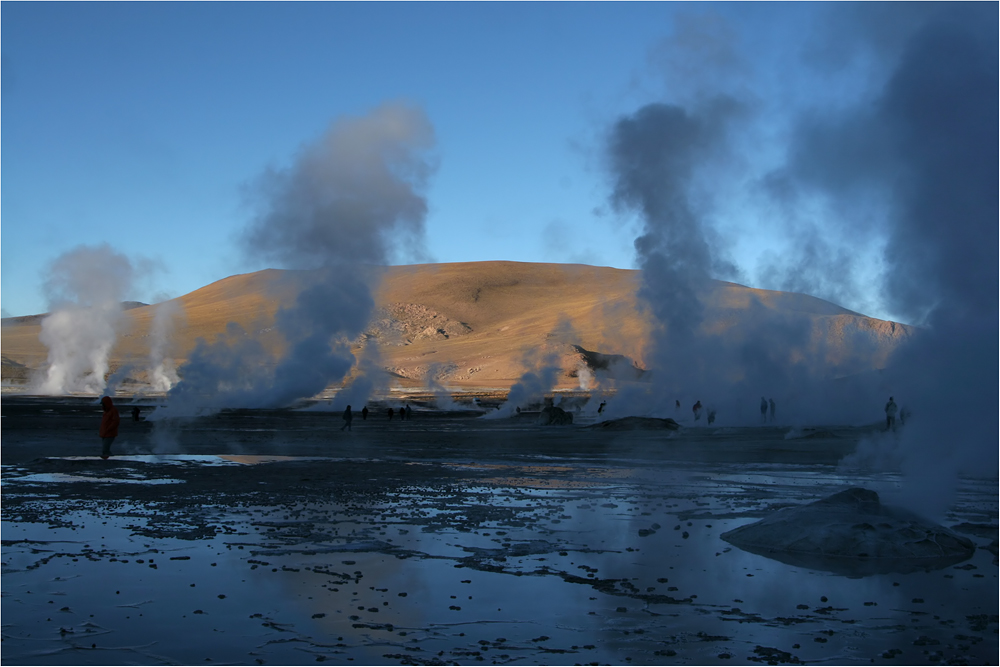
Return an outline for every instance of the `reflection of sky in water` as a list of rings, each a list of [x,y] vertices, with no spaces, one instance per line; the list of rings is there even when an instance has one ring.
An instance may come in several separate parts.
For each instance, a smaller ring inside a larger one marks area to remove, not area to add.
[[[147,484],[176,484],[183,483],[183,480],[175,479],[148,479],[141,477],[105,477],[86,475],[73,475],[61,473],[39,473],[25,475],[5,480],[9,483],[19,483],[42,484],[77,482],[104,483]]]
[[[393,663],[404,661],[567,663],[583,662],[708,663],[761,657],[756,646],[774,647],[806,661],[867,663],[894,649],[899,665],[960,658],[996,663],[997,568],[984,548],[959,568],[851,579],[789,566],[732,547],[719,534],[755,520],[768,508],[810,501],[854,484],[890,488],[899,481],[890,474],[861,479],[815,468],[788,466],[630,466],[598,468],[587,463],[540,462],[533,466],[477,466],[489,476],[470,485],[414,487],[367,500],[277,507],[192,507],[173,515],[154,506],[107,504],[58,514],[58,521],[3,524],[5,660],[19,663],[240,662],[308,663],[324,656],[336,662]],[[965,481],[952,519],[997,525],[996,482]],[[219,528],[212,538],[180,539],[169,535],[193,524]]]

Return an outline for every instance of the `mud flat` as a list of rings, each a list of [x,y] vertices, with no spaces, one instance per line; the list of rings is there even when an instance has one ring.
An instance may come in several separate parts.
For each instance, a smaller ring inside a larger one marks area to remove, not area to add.
[[[816,428],[817,437],[785,439],[786,428],[739,428],[612,432],[582,427],[539,427],[530,420],[483,420],[471,415],[416,409],[410,422],[388,421],[381,409],[343,433],[338,414],[304,411],[239,411],[169,425],[124,421],[112,460],[100,461],[93,400],[5,399],[3,404],[2,657],[4,664],[310,664],[316,662],[372,664],[795,664],[998,664],[997,559],[997,478],[964,478],[944,524],[977,544],[971,559],[942,569],[852,577],[793,566],[728,545],[719,535],[786,507],[811,502],[854,485],[872,489],[888,501],[901,482],[895,473],[846,473],[835,464],[855,447],[865,429]]]

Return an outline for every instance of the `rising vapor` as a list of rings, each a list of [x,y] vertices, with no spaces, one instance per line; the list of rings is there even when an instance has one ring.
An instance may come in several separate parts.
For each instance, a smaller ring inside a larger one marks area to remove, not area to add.
[[[248,199],[255,212],[241,238],[247,257],[271,262],[283,268],[299,270],[297,297],[278,308],[274,324],[287,343],[283,356],[272,360],[240,330],[211,343],[201,342],[181,372],[182,380],[171,392],[168,413],[185,413],[195,406],[232,407],[279,407],[321,392],[328,384],[342,380],[357,364],[350,345],[365,329],[374,307],[372,289],[379,279],[379,267],[397,258],[420,258],[425,255],[423,238],[427,205],[423,193],[434,166],[428,155],[434,144],[434,129],[420,108],[388,103],[363,116],[337,119],[323,136],[302,148],[289,168],[270,168],[247,187]],[[362,404],[368,397],[357,395],[357,390],[381,383],[354,378],[352,400]],[[357,368],[363,376],[369,369],[370,363]],[[242,356],[251,352],[253,362]],[[246,363],[257,364],[250,371]]]
[[[899,445],[908,482],[905,491],[910,507],[940,516],[952,501],[958,473],[997,469],[996,382],[998,325],[998,170],[996,154],[998,127],[997,5],[940,6],[916,27],[893,62],[890,76],[872,105],[812,119],[798,129],[790,171],[799,187],[816,189],[831,197],[843,197],[863,184],[878,187],[891,203],[885,219],[884,294],[890,308],[904,319],[923,325],[917,335],[895,353],[887,370],[888,384],[898,399],[914,411],[913,425],[903,431]]]
[[[114,251],[107,243],[99,246],[79,246],[58,257],[49,268],[44,290],[49,303],[50,313],[41,323],[40,341],[48,348],[47,368],[37,387],[38,393],[56,395],[78,392],[98,395],[104,392],[110,352],[116,341],[122,312],[122,301],[132,286],[136,271],[127,256]]]
[[[996,5],[830,6],[809,38],[812,43],[844,46],[843,35],[850,34],[848,56],[801,51],[798,65],[818,77],[848,76],[863,62],[872,84],[852,97],[817,109],[768,100],[754,91],[754,74],[728,48],[720,51],[718,76],[706,73],[700,90],[684,90],[670,102],[648,105],[612,125],[606,147],[613,203],[620,212],[637,212],[644,228],[634,243],[643,280],[640,296],[657,324],[650,361],[652,386],[620,392],[614,403],[663,413],[677,393],[720,401],[736,414],[762,393],[788,396],[811,421],[875,422],[890,393],[915,414],[899,438],[911,508],[937,514],[947,507],[958,471],[997,468],[996,381],[997,351],[998,87]],[[880,307],[920,329],[899,347],[883,372],[844,378],[835,383],[811,375],[802,360],[818,353],[809,342],[809,332],[793,317],[777,320],[763,308],[751,309],[751,324],[734,338],[713,336],[701,328],[714,279],[741,275],[727,264],[722,230],[739,226],[719,219],[719,212],[766,220],[785,232],[786,248],[767,252],[758,275],[784,289],[801,289],[829,298],[855,298],[862,280],[881,286]],[[781,109],[786,144],[779,160],[767,164],[751,160],[746,148],[779,122],[765,111]],[[744,210],[720,206],[721,193],[735,193],[734,181],[750,189],[739,201]],[[678,46],[693,43],[681,33],[671,44],[674,64]],[[727,33],[716,26],[704,35]]]
[[[171,336],[175,328],[175,320],[183,315],[183,306],[180,300],[168,300],[153,306],[155,310],[151,330],[149,335],[151,339],[147,373],[148,381],[152,390],[156,392],[168,392],[179,380],[171,353]]]

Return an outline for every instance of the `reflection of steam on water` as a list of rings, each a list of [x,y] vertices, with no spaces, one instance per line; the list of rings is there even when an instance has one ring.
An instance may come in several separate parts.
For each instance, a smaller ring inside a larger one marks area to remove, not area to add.
[[[134,269],[127,257],[113,251],[108,244],[94,247],[80,246],[63,254],[53,262],[44,287],[52,313],[41,322],[40,340],[48,349],[48,366],[38,388],[38,393],[55,395],[76,392],[99,394],[104,390],[110,352],[115,343],[122,312],[122,300],[132,285]]]
[[[274,262],[287,268],[308,269],[297,276],[301,286],[295,300],[282,306],[275,315],[275,327],[285,340],[285,354],[276,360],[255,338],[231,324],[227,336],[212,343],[200,342],[181,372],[183,380],[171,390],[166,414],[185,414],[205,405],[217,407],[277,407],[315,395],[356,368],[357,373],[348,392],[353,403],[363,404],[381,380],[367,376],[372,364],[357,364],[350,345],[367,327],[374,305],[372,290],[380,275],[375,267],[388,263],[395,256],[422,257],[426,202],[421,193],[433,168],[425,154],[433,145],[433,130],[422,110],[394,103],[382,106],[361,117],[338,119],[321,138],[302,147],[291,167],[267,170],[251,187],[256,214],[247,227],[243,239],[248,256]]]

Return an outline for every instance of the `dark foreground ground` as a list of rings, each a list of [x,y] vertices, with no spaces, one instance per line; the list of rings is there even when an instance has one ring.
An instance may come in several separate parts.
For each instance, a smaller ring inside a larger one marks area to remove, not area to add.
[[[2,409],[2,659],[5,664],[591,664],[791,664],[998,664],[998,569],[990,546],[997,534],[997,478],[964,479],[945,522],[980,545],[972,559],[944,569],[851,578],[787,565],[731,547],[719,535],[786,506],[809,502],[853,485],[872,488],[889,501],[901,482],[896,473],[857,472],[836,465],[870,433],[865,429],[740,428],[620,433],[580,427],[537,427],[530,419],[489,421],[470,414],[417,411],[410,422],[387,422],[380,409],[345,433],[338,414],[285,411],[228,412],[175,425],[124,421],[112,460],[100,461],[96,426],[101,410],[91,400],[4,398]]]

